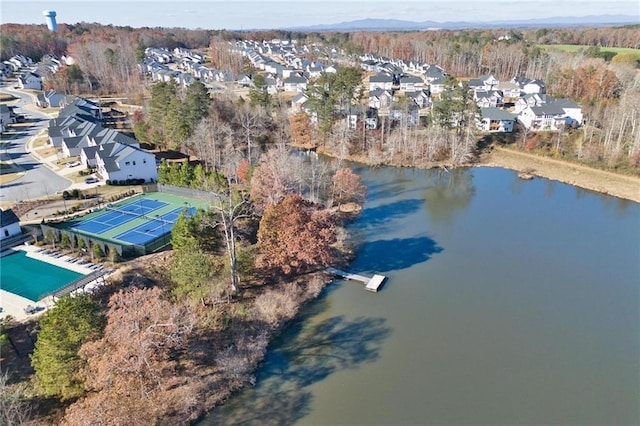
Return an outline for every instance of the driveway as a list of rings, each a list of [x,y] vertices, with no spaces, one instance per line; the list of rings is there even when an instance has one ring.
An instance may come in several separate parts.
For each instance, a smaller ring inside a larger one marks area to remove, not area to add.
[[[16,131],[11,139],[2,141],[1,153],[3,161],[11,161],[22,170],[25,174],[18,179],[0,186],[0,201],[15,201],[26,200],[46,196],[68,188],[72,182],[68,179],[59,175],[37,159],[27,152],[26,143],[45,129],[50,118],[47,114],[35,110],[34,99],[30,94],[8,88],[5,84],[0,87],[0,91],[11,94],[19,99],[9,104],[17,106],[16,112],[25,116],[27,125],[8,129]]]

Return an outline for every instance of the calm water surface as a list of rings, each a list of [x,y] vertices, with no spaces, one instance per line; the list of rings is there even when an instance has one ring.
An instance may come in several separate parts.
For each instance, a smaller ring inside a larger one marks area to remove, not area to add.
[[[264,424],[336,425],[340,424],[519,425],[640,425],[640,205],[542,179],[521,181],[509,170],[485,168],[448,172],[385,168],[358,170],[370,190],[363,214],[350,228],[362,239],[361,250],[351,269],[357,272],[381,273],[390,277],[379,294],[367,293],[361,284],[337,280],[271,347],[255,388],[242,392],[201,424]]]

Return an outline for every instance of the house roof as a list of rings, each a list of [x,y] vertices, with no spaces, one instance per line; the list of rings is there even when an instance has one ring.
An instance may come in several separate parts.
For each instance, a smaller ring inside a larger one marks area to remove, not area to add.
[[[292,103],[302,103],[309,99],[308,98],[304,93],[299,93],[299,94],[295,96],[292,100]]]
[[[561,107],[554,104],[542,104],[544,105],[530,107],[536,116],[547,115],[563,115],[564,111]]]
[[[309,81],[304,77],[303,77],[296,75],[291,75],[291,76],[283,80],[284,85],[285,84],[295,84],[306,83]]]
[[[572,100],[567,98],[558,98],[560,99],[555,99],[552,103],[564,109],[570,108],[575,109],[581,109],[581,106]]]
[[[515,118],[515,116],[507,111],[500,109],[491,107],[489,108],[479,108],[483,119],[497,120],[500,121],[513,121]]]
[[[422,78],[415,76],[409,75],[405,75],[400,78],[400,83],[424,83],[424,81]]]
[[[12,209],[9,209],[5,210],[0,210],[0,226],[3,227],[16,223],[19,223],[19,219]]]
[[[370,77],[369,80],[370,83],[389,83],[393,82],[393,79],[391,75],[383,73],[379,73],[375,75]]]

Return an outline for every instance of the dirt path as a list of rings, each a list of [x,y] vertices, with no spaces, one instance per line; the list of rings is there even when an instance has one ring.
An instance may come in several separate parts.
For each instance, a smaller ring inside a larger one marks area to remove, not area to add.
[[[560,160],[517,151],[506,148],[495,146],[491,153],[482,158],[480,165],[485,166],[506,168],[518,171],[526,171],[534,175],[566,183],[588,189],[630,200],[640,203],[640,178],[618,174]]]

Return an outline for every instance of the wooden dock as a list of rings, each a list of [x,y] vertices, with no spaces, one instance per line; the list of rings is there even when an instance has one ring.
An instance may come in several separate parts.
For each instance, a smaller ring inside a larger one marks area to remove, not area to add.
[[[367,291],[373,292],[377,292],[383,283],[385,281],[386,277],[382,275],[376,274],[372,277],[369,277],[353,273],[342,271],[331,267],[327,269],[327,273],[328,272],[346,279],[351,280],[359,281],[364,283]]]

